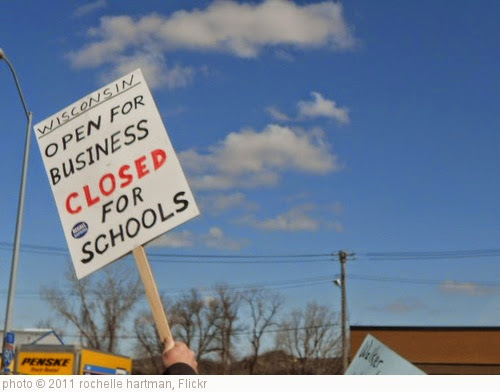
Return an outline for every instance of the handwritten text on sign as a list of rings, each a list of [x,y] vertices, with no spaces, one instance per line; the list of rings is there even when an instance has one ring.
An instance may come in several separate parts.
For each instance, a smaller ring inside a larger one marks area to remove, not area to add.
[[[58,113],[35,125],[35,132],[56,203],[77,276],[81,278],[121,257],[137,247],[153,239],[199,214],[196,204],[153,99],[140,70],[136,70],[74,103]]]
[[[423,375],[425,373],[368,333],[345,374],[350,375]]]

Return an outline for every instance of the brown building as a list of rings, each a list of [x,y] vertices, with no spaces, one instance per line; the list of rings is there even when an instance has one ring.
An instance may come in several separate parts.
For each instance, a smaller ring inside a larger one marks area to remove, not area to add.
[[[457,375],[461,374],[478,375],[500,375],[500,327],[437,327],[351,326],[350,333],[350,359],[352,359],[361,345],[367,334],[374,336],[391,349],[428,374],[436,374]]]

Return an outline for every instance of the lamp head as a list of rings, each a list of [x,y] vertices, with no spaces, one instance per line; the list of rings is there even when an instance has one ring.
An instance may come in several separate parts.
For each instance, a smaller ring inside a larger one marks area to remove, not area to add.
[[[2,48],[0,48],[0,60],[5,58],[5,54]]]

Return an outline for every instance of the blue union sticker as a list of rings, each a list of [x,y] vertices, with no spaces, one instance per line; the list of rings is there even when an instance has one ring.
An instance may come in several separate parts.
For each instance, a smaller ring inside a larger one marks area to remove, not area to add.
[[[73,227],[71,231],[72,236],[77,239],[82,237],[85,236],[88,231],[88,226],[86,222],[80,222],[73,226]]]

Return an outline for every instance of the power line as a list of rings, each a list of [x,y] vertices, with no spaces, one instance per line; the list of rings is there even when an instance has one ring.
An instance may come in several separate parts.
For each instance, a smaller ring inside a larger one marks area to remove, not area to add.
[[[157,257],[182,258],[186,257],[189,258],[216,258],[245,259],[261,259],[284,258],[311,258],[328,257],[332,257],[332,253],[308,254],[280,254],[258,255],[221,255],[199,254],[171,254],[155,253],[151,252],[149,256]]]
[[[328,324],[308,326],[304,327],[293,327],[276,329],[270,330],[266,330],[261,333],[265,334],[272,333],[288,332],[302,330],[308,330],[315,329],[336,327],[340,325],[339,323],[328,323]],[[233,333],[233,336],[250,335],[254,332],[248,331],[238,331]],[[137,339],[137,336],[133,335],[119,335],[115,338],[124,339]],[[83,336],[72,334],[64,335],[63,334],[63,338],[80,338]],[[106,338],[108,336],[99,336],[102,338]]]
[[[325,275],[313,277],[305,278],[253,283],[246,283],[234,285],[226,285],[225,288],[232,291],[244,291],[254,289],[258,289],[275,288],[280,290],[285,289],[289,289],[318,286],[318,285],[329,284],[339,276],[337,275]],[[383,276],[348,274],[347,277],[350,280],[361,280],[377,282],[394,283],[414,284],[435,285],[452,284],[457,287],[471,285],[487,287],[500,287],[500,282],[490,281],[465,281],[439,280]],[[179,295],[188,294],[193,288],[173,288],[160,290],[161,293],[167,295]],[[39,294],[34,292],[21,292],[16,293],[16,298],[25,299],[39,297]],[[213,287],[199,289],[199,291],[206,293],[213,293],[217,289]],[[77,293],[71,293],[69,289],[62,292],[75,297]],[[6,294],[2,290],[1,295]]]
[[[452,284],[456,286],[461,286],[472,285],[481,286],[500,287],[500,282],[482,281],[470,281],[466,282],[462,281],[440,280],[419,279],[413,278],[389,277],[376,276],[358,275],[348,275],[349,279],[354,280],[362,280],[382,282],[400,283],[415,284],[438,285],[447,284]]]
[[[279,264],[302,263],[308,263],[327,262],[331,261],[332,253],[298,254],[280,254],[258,255],[198,254],[189,254],[149,252],[147,257],[153,262],[166,263],[203,264]],[[65,256],[69,256],[67,249],[61,247],[32,245],[28,244],[22,246],[21,251],[36,254]],[[6,242],[0,242],[0,249],[10,250],[12,246]]]
[[[307,278],[289,280],[261,283],[239,284],[241,285],[224,286],[226,289],[234,291],[243,291],[253,289],[263,289],[273,287],[287,288],[308,287],[326,283],[331,283],[335,276],[327,275],[329,276],[323,276]],[[192,289],[175,289],[171,290],[167,289],[165,290],[161,290],[162,293],[172,293],[179,292],[184,293],[189,291]],[[216,291],[216,288],[207,288],[199,291],[208,292],[212,292]]]
[[[21,247],[21,252],[39,254],[53,255],[64,256],[69,256],[68,250],[64,248],[55,247],[51,246],[31,245],[23,244]],[[12,250],[12,244],[5,242],[0,242],[0,249],[5,250]]]
[[[240,255],[216,254],[196,254],[166,253],[156,251],[147,253],[152,262],[173,263],[214,264],[265,264],[298,263],[327,262],[331,261],[339,252],[321,253],[287,254],[276,254],[260,255],[256,254]],[[425,251],[405,251],[391,252],[387,251],[356,253],[355,260],[384,261],[442,259],[483,258],[487,258],[500,257],[500,249],[496,248],[486,248],[484,249],[459,250]],[[62,247],[27,244],[23,244],[21,251],[31,253],[65,256],[69,256],[67,248]],[[12,244],[4,241],[0,241],[0,249],[8,250],[12,250]]]
[[[203,259],[203,257],[198,257],[198,260],[192,260],[184,258],[179,258],[179,260],[163,259],[158,259],[158,257],[167,257],[165,256],[153,255],[149,255],[150,261],[158,263],[171,263],[194,264],[263,264],[287,264],[308,263],[306,264],[314,263],[318,263],[331,262],[331,258],[325,259],[292,260],[276,260],[272,259],[268,260],[256,260],[251,257],[244,257],[249,259],[247,260],[241,260],[241,258],[232,259],[230,256],[226,257],[225,256],[225,260],[212,260],[218,257],[210,257],[210,260]]]
[[[279,288],[284,289],[304,287],[309,287],[329,283],[335,278],[331,275],[324,275],[322,276],[310,277],[306,278],[282,280],[256,283],[246,283],[235,285],[224,285],[225,288],[232,291],[244,291],[252,289]],[[173,288],[171,289],[164,289],[159,291],[163,294],[179,294],[177,295],[188,294],[193,288]],[[39,294],[32,292],[18,292],[18,296],[27,298],[32,297],[39,297]],[[211,287],[204,289],[198,289],[203,292],[215,292],[216,288]],[[63,293],[72,296],[77,296],[77,294],[73,293],[69,290],[64,290]]]
[[[474,249],[472,250],[456,250],[434,251],[395,252],[369,252],[358,254],[362,257],[359,259],[366,259],[372,261],[378,261],[385,260],[389,261],[410,260],[420,260],[453,259],[480,258],[500,257],[500,249]]]
[[[491,253],[500,254],[500,249],[493,248],[489,249],[483,249],[461,250],[455,250],[433,251],[419,251],[387,252],[367,252],[366,255],[369,256],[407,256],[438,255],[442,255],[446,256],[451,255],[476,254],[480,254],[484,253],[488,254]]]

